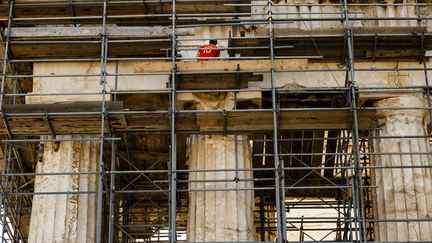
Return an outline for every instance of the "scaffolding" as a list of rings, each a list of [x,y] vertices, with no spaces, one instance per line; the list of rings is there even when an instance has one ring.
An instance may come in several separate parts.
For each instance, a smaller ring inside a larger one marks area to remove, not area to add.
[[[428,63],[432,42],[432,35],[425,24],[430,23],[432,4],[428,0],[383,2],[336,0],[299,3],[295,1],[197,0],[146,0],[40,1],[10,0],[0,2],[0,17],[3,49],[0,105],[3,160],[1,178],[1,242],[27,242],[33,197],[42,194],[91,194],[97,196],[96,242],[171,242],[186,241],[188,194],[207,190],[188,188],[191,183],[253,182],[253,187],[237,186],[234,190],[253,191],[255,195],[255,212],[256,242],[361,242],[376,241],[376,225],[380,222],[430,222],[430,218],[407,219],[403,218],[385,219],[374,216],[376,186],[373,177],[374,171],[430,170],[432,165],[379,165],[371,163],[373,156],[426,156],[430,162],[430,152],[405,152],[388,154],[371,150],[373,141],[416,138],[430,141],[430,135],[388,136],[377,134],[376,113],[385,110],[424,110],[432,118]],[[253,169],[192,170],[188,167],[186,154],[188,135],[248,135],[252,145]],[[66,141],[96,141],[100,144],[96,171],[80,172],[39,172],[35,165],[42,159],[44,144],[59,144]],[[35,177],[69,176],[78,174],[96,175],[98,183],[96,191],[78,191],[34,192]],[[229,28],[229,36],[221,35],[214,38],[228,44],[220,48],[227,55],[198,65],[196,59],[187,55],[201,49],[197,46],[209,38],[187,34],[191,30],[218,27]],[[202,110],[178,106],[180,94],[235,93],[235,110]],[[43,80],[65,78],[99,80],[99,91],[32,92],[35,79]],[[98,63],[98,73],[35,73],[33,67],[39,63],[86,63]],[[358,79],[359,73],[371,76],[391,72],[396,76],[412,73],[424,78],[420,85],[388,84],[370,86]],[[424,97],[428,102],[427,107],[375,107],[373,102],[382,98],[408,94]],[[128,78],[139,82],[163,76],[168,78],[167,88],[159,89],[119,90],[118,86]],[[236,176],[230,180],[191,180],[188,176],[194,172],[253,172],[253,180]],[[28,104],[26,98],[61,97],[96,97],[100,101],[70,103]],[[367,16],[363,11],[388,7],[413,8],[415,16]],[[280,79],[289,76],[304,77],[314,73],[323,73],[323,80],[311,80],[312,86],[280,86]],[[356,23],[414,21],[414,28],[397,28],[393,24],[385,30],[377,28],[364,31]],[[333,23],[341,26],[340,31],[321,32],[310,31],[313,23]],[[380,63],[397,61],[416,62],[416,65],[367,67],[358,62]],[[147,67],[135,72],[126,71],[120,67],[123,61]],[[259,101],[237,100],[243,93],[260,92]],[[263,82],[264,78],[270,81],[267,87],[248,87],[249,82]],[[308,68],[296,67],[305,61],[316,64]],[[296,31],[284,33],[283,29],[294,24]],[[69,28],[57,35],[50,28]],[[90,30],[87,34],[72,32],[80,28]],[[121,27],[130,28],[126,33],[115,32]],[[152,35],[145,32],[156,29],[162,34]],[[324,7],[334,10],[313,12]]]

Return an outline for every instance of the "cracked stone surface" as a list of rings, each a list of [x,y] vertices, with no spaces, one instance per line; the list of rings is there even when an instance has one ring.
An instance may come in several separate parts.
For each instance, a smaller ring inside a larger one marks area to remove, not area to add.
[[[419,166],[431,166],[432,160],[429,141],[427,138],[426,124],[427,110],[409,109],[406,110],[382,110],[378,111],[380,130],[374,131],[374,136],[386,137],[391,136],[426,136],[422,138],[382,138],[373,140],[371,149],[375,153],[384,153],[379,155],[371,156],[372,165],[379,166],[395,166],[400,168],[373,170],[372,176],[373,182],[377,187],[374,191],[374,218],[381,221],[375,224],[376,240],[392,242],[401,241],[407,242],[412,241],[432,241],[432,222],[422,220],[431,220],[432,210],[432,184],[430,168],[419,168]],[[381,100],[374,105],[379,107],[398,108],[409,107],[425,107],[423,100],[414,96],[407,96]],[[401,168],[410,166],[415,168]],[[386,220],[390,222],[380,222]]]
[[[233,171],[214,171],[212,172],[191,172],[188,177],[192,181],[196,181],[207,180],[207,182],[190,182],[188,187],[192,190],[189,194],[189,204],[188,225],[187,230],[189,242],[242,241],[254,241],[255,237],[254,218],[254,193],[250,190],[233,190],[236,189],[252,188],[254,184],[250,181],[241,181],[253,178],[252,171],[239,171],[237,174]],[[242,168],[247,169],[252,167],[251,156],[251,149],[247,136],[238,136],[230,135],[226,136],[218,135],[213,136],[209,135],[194,135],[189,138],[189,166],[190,170],[215,169],[223,170],[228,169]],[[217,190],[215,191],[192,191],[194,190]],[[236,177],[241,180],[236,182]],[[237,150],[237,160],[235,153]],[[223,180],[223,182],[213,182]],[[231,191],[223,191],[227,189]]]
[[[34,195],[33,200],[29,236],[28,242],[35,243],[68,243],[95,242],[96,204],[96,194],[88,193],[80,194],[56,194]],[[97,168],[99,151],[99,142],[95,141],[62,141],[57,152],[54,143],[48,143],[44,144],[43,160],[37,164],[37,173],[53,173],[57,172],[66,173],[89,172],[96,172]],[[78,175],[44,175],[36,176],[35,183],[35,193],[62,192],[93,192],[97,190],[97,178],[96,174],[86,174]],[[72,136],[62,136],[65,138]]]

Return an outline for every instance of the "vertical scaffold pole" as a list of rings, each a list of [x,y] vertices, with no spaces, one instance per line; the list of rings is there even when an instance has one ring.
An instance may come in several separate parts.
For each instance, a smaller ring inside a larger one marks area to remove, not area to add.
[[[111,173],[110,176],[110,190],[109,211],[109,224],[108,241],[109,243],[113,243],[114,235],[115,209],[115,173]],[[116,150],[117,148],[115,140],[111,140],[111,172],[115,172],[116,170]]]
[[[276,208],[277,238],[278,242],[282,243],[286,241],[286,219],[285,196],[285,189],[283,175],[282,166],[280,162],[279,151],[279,128],[278,123],[279,109],[277,105],[276,92],[275,69],[274,37],[272,5],[273,5],[273,0],[268,0],[268,17],[270,53],[271,67],[271,73],[270,71],[271,79],[272,107],[273,117],[273,139],[274,161],[275,183],[275,194]]]
[[[101,114],[100,141],[99,162],[98,166],[99,170],[98,177],[97,205],[97,211],[96,234],[96,243],[101,243],[103,240],[102,230],[103,226],[103,194],[104,194],[103,190],[104,176],[105,176],[103,155],[104,155],[105,128],[106,101],[106,88],[107,66],[107,52],[108,46],[106,33],[107,1],[109,0],[104,0],[103,5],[102,27],[101,30],[101,51],[100,64],[101,68],[100,79],[100,83],[102,87],[102,92],[101,90],[102,97]]]
[[[0,103],[0,111],[3,118],[3,104],[5,92],[5,88],[7,80],[7,72],[8,68],[7,68],[9,60],[8,56],[9,56],[10,35],[11,31],[11,27],[13,18],[14,0],[10,0],[9,3],[8,19],[7,26],[5,33],[5,47],[3,55],[2,74],[1,86]]]
[[[361,243],[366,240],[364,220],[364,207],[362,202],[363,196],[362,173],[360,154],[358,120],[357,107],[356,88],[354,56],[354,38],[352,29],[349,18],[349,12],[347,0],[343,0],[343,18],[346,34],[346,39],[348,51],[348,61],[347,59],[348,71],[347,80],[346,84],[349,88],[349,99],[351,116],[352,142],[353,146],[352,149],[354,165],[352,188],[352,196],[354,211],[354,224],[355,234],[354,239]]]
[[[7,80],[7,68],[9,60],[8,58],[9,54],[9,50],[11,27],[13,18],[14,0],[10,0],[9,3],[8,19],[7,26],[5,33],[5,47],[3,55],[2,74],[1,83],[0,106],[0,112],[3,122],[5,122],[3,110],[3,105],[5,92],[5,88]],[[1,239],[2,237],[2,242],[6,242],[5,234],[8,233],[9,226],[7,222],[7,209],[5,206],[6,202],[3,198],[7,196],[8,190],[8,177],[2,175],[1,183],[0,208],[2,211],[1,219],[2,223],[2,232]],[[4,157],[3,174],[8,173],[7,167],[9,168],[11,153],[11,146],[8,144],[6,144],[4,153],[6,153]],[[8,138],[10,135],[8,133]]]
[[[430,93],[431,91],[429,81],[429,76],[427,64],[427,60],[425,59],[423,59],[423,69],[425,78],[426,92],[426,96],[428,104],[428,107],[429,123],[432,123],[432,111],[430,108],[432,102],[431,101],[431,97]]]
[[[177,40],[176,35],[176,0],[172,0],[172,29],[171,40],[172,44],[171,49],[171,60],[172,64],[171,71],[171,104],[170,111],[171,115],[170,124],[170,135],[171,139],[170,156],[170,169],[169,173],[170,177],[170,184],[169,219],[169,242],[174,243],[177,241],[176,222],[176,206],[177,202],[176,197],[177,193],[177,168],[176,127],[176,63]]]

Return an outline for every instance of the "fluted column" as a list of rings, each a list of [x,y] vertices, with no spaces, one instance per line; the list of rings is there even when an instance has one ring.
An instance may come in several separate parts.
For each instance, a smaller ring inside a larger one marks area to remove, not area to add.
[[[252,152],[248,137],[244,135],[191,135],[188,140],[188,163],[190,171],[189,176],[189,204],[187,234],[189,242],[220,242],[255,241],[254,210],[255,205],[254,192],[250,190],[253,186],[252,178],[253,172],[243,170],[252,168]],[[219,93],[212,94],[193,94],[197,109],[203,110],[230,109],[234,108],[234,95],[230,93],[223,94]],[[221,171],[204,171],[206,170],[223,170]]]
[[[237,172],[233,171],[191,172],[189,175],[190,182],[188,187],[192,190],[189,194],[188,237],[188,242],[243,241],[253,241],[255,238],[254,213],[254,195],[253,191],[244,189],[253,187],[252,181],[241,181],[247,179],[252,179],[252,172],[243,170]],[[189,166],[190,170],[201,170],[248,169],[252,167],[251,156],[251,149],[247,136],[237,136],[237,138],[233,135],[226,136],[218,135],[195,135],[190,137]],[[192,182],[203,180],[208,182]],[[236,182],[236,177],[240,180]],[[200,190],[210,190],[208,191],[198,191]]]
[[[378,110],[380,131],[375,131],[373,135],[381,138],[372,140],[372,151],[379,154],[372,156],[372,166],[399,167],[390,169],[380,168],[372,171],[373,179],[376,186],[374,201],[374,214],[377,221],[375,230],[376,240],[392,242],[405,241],[432,241],[432,222],[418,221],[424,219],[431,219],[432,211],[432,191],[431,170],[427,168],[418,168],[420,166],[428,166],[432,165],[432,159],[429,140],[419,136],[427,136],[425,122],[426,110],[410,109],[403,109],[409,107],[425,107],[423,100],[414,96],[404,96],[406,97],[388,98],[375,103],[376,107],[401,108],[396,110]],[[418,136],[413,138],[382,138],[391,136]],[[401,166],[412,167],[416,168],[400,168]]]
[[[34,189],[35,193],[49,193],[34,196],[31,217],[28,242],[33,243],[46,243],[63,242],[68,243],[95,242],[96,212],[96,194],[92,193],[72,194],[59,193],[62,192],[93,192],[97,190],[97,174],[74,174],[72,175],[44,175],[36,176]],[[97,168],[99,153],[99,142],[91,141],[61,141],[58,148],[52,143],[45,143],[42,161],[38,162],[36,169],[37,173],[63,173],[96,172]],[[69,138],[72,136],[63,136],[63,138]],[[60,194],[48,194],[52,192]]]

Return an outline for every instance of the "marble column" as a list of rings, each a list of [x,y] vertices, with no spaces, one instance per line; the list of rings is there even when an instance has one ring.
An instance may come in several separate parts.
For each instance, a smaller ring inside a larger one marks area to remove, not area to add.
[[[97,198],[95,193],[84,193],[82,194],[41,194],[33,196],[33,203],[32,208],[28,242],[35,243],[46,243],[63,242],[68,243],[95,242],[96,212],[96,206]],[[98,163],[99,151],[99,142],[91,141],[61,141],[59,146],[53,143],[45,143],[42,161],[38,162],[36,170],[39,173],[53,173],[58,172],[63,173],[96,172]],[[73,175],[44,175],[36,176],[34,191],[38,193],[63,192],[85,192],[97,190],[97,174],[75,174]],[[62,136],[62,138],[69,138],[73,136]]]
[[[204,242],[255,241],[254,213],[254,191],[244,189],[253,187],[253,181],[243,181],[253,179],[252,171],[214,171],[208,172],[202,171],[189,173],[189,204],[187,233],[189,242]],[[188,156],[189,170],[204,170],[247,169],[252,168],[252,160],[251,147],[248,137],[244,135],[193,135],[189,137]],[[196,95],[197,109],[233,108],[232,94],[224,95]]]
[[[432,241],[432,222],[424,221],[417,221],[423,219],[430,220],[432,213],[432,192],[431,169],[427,168],[418,168],[420,166],[432,166],[432,159],[429,138],[417,138],[381,138],[372,140],[371,149],[373,153],[382,153],[371,156],[372,166],[394,166],[399,168],[387,169],[376,169],[372,171],[373,184],[378,187],[374,189],[374,213],[375,219],[385,221],[375,223],[375,240],[392,242],[405,241]],[[425,107],[426,105],[423,99],[412,96],[405,96],[401,97],[390,98],[375,102],[376,107],[401,108],[396,110],[379,110],[378,112],[380,130],[374,131],[374,136],[384,137],[395,136],[427,136],[426,124],[427,110],[403,109],[409,107]],[[400,168],[401,166],[412,166],[417,168]]]

